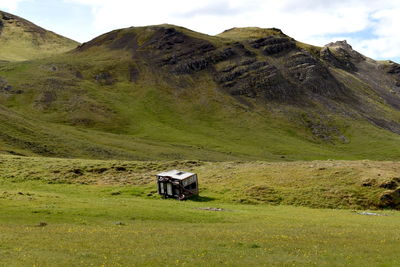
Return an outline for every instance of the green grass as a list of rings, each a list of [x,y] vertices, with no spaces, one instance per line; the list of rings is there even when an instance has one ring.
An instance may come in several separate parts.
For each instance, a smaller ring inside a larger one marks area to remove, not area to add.
[[[313,209],[301,207],[235,204],[231,201],[220,198],[207,189],[199,199],[182,202],[171,200],[162,200],[157,196],[146,196],[150,188],[154,191],[154,183],[144,186],[140,183],[134,184],[51,184],[43,174],[59,168],[62,173],[67,166],[80,167],[77,160],[43,159],[30,159],[18,164],[19,159],[2,158],[0,181],[0,266],[119,266],[145,265],[212,266],[228,265],[233,266],[275,266],[341,266],[345,265],[360,266],[395,266],[399,265],[398,252],[400,213],[393,211],[380,211],[384,216],[364,216],[350,210]],[[158,168],[167,163],[133,163],[129,166]],[[81,161],[81,165],[112,166],[115,162]],[[210,181],[204,174],[199,178],[202,189],[207,188]],[[14,177],[10,177],[8,161],[14,161]],[[203,210],[207,207],[217,207],[225,210],[220,212]],[[24,164],[31,169],[30,174],[25,173]],[[42,167],[51,167],[47,171]],[[255,180],[259,178],[250,174]]]
[[[266,28],[250,27],[245,27],[241,28],[233,28],[225,31],[217,35],[219,37],[232,40],[241,41],[255,39],[264,38],[268,36],[286,36],[278,29],[272,28],[264,29]]]
[[[155,76],[147,68],[141,69],[141,77],[137,83],[126,82],[128,63],[123,58],[128,56],[117,52],[94,57],[91,53],[76,59],[66,56],[37,61],[2,65],[0,75],[16,88],[25,91],[20,95],[0,95],[0,102],[4,107],[1,111],[0,125],[11,138],[2,138],[5,145],[3,152],[12,151],[26,155],[38,155],[89,158],[150,159],[178,159],[227,160],[245,159],[280,160],[283,155],[288,160],[338,159],[373,159],[378,160],[399,159],[399,136],[382,129],[377,128],[365,121],[328,115],[334,127],[339,128],[350,141],[344,144],[340,142],[330,143],[315,139],[299,114],[318,113],[312,108],[301,108],[270,103],[267,108],[256,100],[249,100],[255,108],[247,107],[221,91],[215,90],[213,81],[206,74],[200,74],[193,77],[176,77],[176,82],[190,86],[178,89],[164,80],[162,72],[154,82],[149,77]],[[109,86],[98,86],[93,77],[103,69],[113,69],[112,73],[119,80],[116,84]],[[55,99],[47,103],[44,99],[47,91],[55,94]],[[74,77],[76,70],[80,70],[86,79],[80,80]],[[50,70],[52,66],[57,66],[57,71]]]
[[[118,186],[122,185],[133,186],[138,190],[137,194],[143,197],[154,198],[154,177],[158,172],[171,169],[180,169],[197,173],[201,178],[200,182],[202,195],[216,202],[258,204],[279,204],[305,206],[319,208],[372,209],[395,207],[399,208],[396,196],[391,203],[384,203],[381,198],[385,194],[391,193],[400,186],[398,176],[400,170],[397,162],[349,161],[277,162],[273,163],[257,161],[253,162],[238,161],[232,162],[206,162],[195,160],[171,161],[123,161],[115,160],[111,161],[93,160],[8,156],[0,156],[1,178],[6,182],[28,183],[38,181],[45,184],[68,184],[103,185]]]
[[[130,50],[109,50],[103,42],[107,35],[98,38],[99,45],[84,52],[73,52],[39,60],[0,64],[0,76],[16,90],[23,90],[22,94],[0,92],[0,127],[4,129],[0,135],[0,153],[77,158],[144,160],[197,159],[209,161],[256,160],[280,161],[337,159],[342,160],[400,160],[399,135],[373,125],[358,115],[358,111],[340,101],[329,100],[329,104],[352,115],[347,116],[330,110],[323,104],[318,102],[291,104],[248,98],[241,101],[218,89],[212,75],[207,71],[199,72],[192,75],[170,75],[166,70],[155,68],[146,57],[133,60]],[[354,93],[363,104],[368,112],[388,121],[399,121],[400,112],[390,107],[365,83],[351,74],[343,71],[333,70],[334,75]],[[137,34],[139,43],[145,43],[154,34],[156,27],[140,27],[116,31],[121,38],[126,34]],[[191,37],[211,41],[218,47],[223,47],[229,38],[207,36],[168,24]],[[96,82],[95,76],[103,72],[109,72],[116,82],[107,86]],[[315,136],[308,122],[318,125],[332,141],[325,141]],[[271,30],[253,29],[235,29],[242,34],[263,34]],[[135,67],[139,74],[135,82],[129,81],[129,67]],[[283,58],[267,57],[267,61],[279,67],[284,64]],[[314,48],[299,43],[298,47],[309,50]],[[339,141],[342,134],[346,137],[346,142]],[[223,64],[237,64],[230,61]]]
[[[238,266],[292,266],[348,265],[359,266],[397,266],[400,214],[388,208],[399,209],[400,136],[377,127],[364,119],[347,103],[336,100],[292,104],[246,98],[241,101],[218,89],[211,73],[204,71],[189,75],[173,75],[154,66],[146,57],[133,59],[129,50],[109,50],[106,46],[109,35],[96,38],[98,45],[82,53],[75,52],[29,61],[13,63],[0,62],[0,77],[22,94],[0,91],[0,266],[129,266],[133,265]],[[184,202],[160,199],[155,190],[154,174],[169,169],[179,169],[196,172],[200,178],[200,196]],[[209,41],[221,49],[230,42],[280,33],[275,30],[252,28],[231,30],[215,38],[172,25],[132,28],[116,31],[119,38],[136,34],[138,46],[148,41],[159,27],[173,27],[191,37]],[[372,88],[355,75],[332,68],[333,74],[355,94],[365,110],[389,121],[399,121],[400,113],[384,103]],[[31,47],[26,51],[3,41],[0,45],[12,61],[45,56]],[[115,82],[107,85],[96,82],[95,76],[108,71]],[[267,57],[267,61],[279,68],[285,66],[284,58]],[[25,33],[13,32],[10,36],[25,46]],[[317,55],[320,48],[298,43],[298,47]],[[358,210],[372,210],[386,216],[367,216],[359,214]],[[140,73],[134,82],[128,80],[132,66]],[[329,138],[325,142],[314,134],[315,127]],[[55,47],[45,45],[40,51],[60,53]],[[224,211],[208,211],[206,207],[220,207]],[[352,115],[340,115],[342,110]],[[347,142],[340,141],[342,133]],[[229,61],[226,65],[238,63]]]

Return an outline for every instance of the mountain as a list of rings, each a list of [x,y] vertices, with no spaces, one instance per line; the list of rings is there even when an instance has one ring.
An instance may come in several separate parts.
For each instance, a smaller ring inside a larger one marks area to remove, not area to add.
[[[79,46],[70,52],[27,62],[0,63],[0,125],[2,129],[0,140],[3,153],[68,157],[138,159],[268,160],[361,159],[396,160],[400,158],[400,95],[400,65],[393,62],[372,60],[353,50],[347,42],[342,41],[319,47],[301,43],[286,35],[280,29],[234,28],[213,37],[172,25],[142,26],[111,31]]]
[[[46,30],[26,20],[14,15],[1,11],[0,12],[0,60],[7,61],[17,61],[35,59],[68,51],[76,47],[78,43],[72,40]]]

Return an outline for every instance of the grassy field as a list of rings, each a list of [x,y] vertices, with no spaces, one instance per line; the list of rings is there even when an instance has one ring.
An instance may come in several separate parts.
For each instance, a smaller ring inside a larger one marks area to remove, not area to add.
[[[47,184],[66,184],[119,186],[123,185],[134,186],[138,196],[150,198],[154,198],[154,176],[161,171],[171,169],[180,169],[198,173],[201,178],[201,185],[202,195],[214,201],[233,203],[258,204],[279,204],[303,206],[318,208],[336,208],[359,209],[398,208],[400,201],[398,194],[400,165],[396,162],[352,161],[321,161],[299,162],[248,162],[244,161],[226,162],[205,162],[196,160],[176,161],[113,161],[47,158],[34,157],[0,156],[1,177],[4,181],[11,182],[26,183],[38,181]],[[387,195],[390,199],[383,197]]]
[[[399,266],[398,251],[400,214],[393,210],[379,210],[373,212],[386,216],[368,216],[360,214],[362,207],[386,189],[378,186],[398,172],[399,165],[394,162],[348,162],[334,161],[279,163],[251,162],[212,163],[195,161],[143,162],[80,160],[0,156],[0,266],[120,266],[135,265],[200,266],[237,265],[258,266],[262,265],[297,266],[346,265],[361,266]],[[201,196],[187,201],[163,200],[155,193],[154,174],[169,167],[199,172]],[[333,207],[346,209],[321,209],[283,205],[277,203],[317,207]],[[348,193],[346,201],[340,201],[341,194]],[[222,211],[210,211],[209,207],[222,209]],[[361,186],[367,182],[376,183],[371,186]],[[252,196],[246,189],[256,190]],[[341,172],[341,180],[335,172]],[[277,202],[277,193],[281,199]]]

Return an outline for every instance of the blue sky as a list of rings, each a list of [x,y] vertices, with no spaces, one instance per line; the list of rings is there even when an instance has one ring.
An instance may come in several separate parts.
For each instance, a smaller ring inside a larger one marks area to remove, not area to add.
[[[276,27],[298,40],[316,45],[323,45],[333,41],[346,39],[357,50],[366,55],[375,59],[389,59],[400,62],[400,36],[397,31],[400,27],[400,0],[337,0],[333,1],[315,0],[204,0],[200,1],[178,0],[163,1],[159,0],[46,0],[0,0],[0,9],[23,17],[45,28],[81,42],[87,41],[103,33],[118,28],[169,23],[187,27],[194,30],[213,35],[233,27],[255,26],[262,27]]]

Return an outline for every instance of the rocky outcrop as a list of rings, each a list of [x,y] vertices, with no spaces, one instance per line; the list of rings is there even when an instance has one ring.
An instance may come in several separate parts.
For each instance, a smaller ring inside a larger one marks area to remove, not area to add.
[[[103,85],[113,85],[116,81],[117,80],[113,78],[112,74],[108,71],[102,71],[94,76],[95,81],[100,84]]]
[[[352,46],[349,44],[348,44],[346,40],[342,40],[344,41],[339,41],[328,43],[330,44],[325,45],[325,47],[329,47],[340,48],[344,50],[351,51],[353,50]]]
[[[299,117],[295,118],[300,121],[311,134],[314,140],[320,141],[333,144],[341,143],[345,144],[349,142],[349,140],[342,131],[335,121],[327,116],[319,114],[307,113],[302,113]]]
[[[371,187],[375,190],[379,190],[376,196],[377,198],[376,203],[373,205],[379,208],[385,208],[400,209],[400,177],[393,177],[391,178],[387,178],[383,180],[379,181],[379,179],[373,178],[368,178],[362,181],[360,185],[364,187]]]
[[[314,58],[312,55],[305,51],[301,51],[294,54],[290,55],[287,59],[286,67],[288,71],[290,79],[296,84],[303,88],[304,92],[310,91],[313,93],[325,96],[332,97],[340,97],[345,95],[346,91],[343,85],[338,82],[333,76],[328,69],[321,64],[321,62]]]
[[[181,75],[190,74],[201,71],[207,70],[213,74],[215,81],[231,95],[251,97],[261,97],[271,100],[279,100],[283,101],[295,99],[299,95],[303,95],[307,92],[329,97],[340,97],[345,95],[345,88],[330,73],[322,63],[309,53],[296,47],[296,43],[292,38],[281,36],[269,36],[243,42],[237,42],[218,47],[204,39],[193,38],[174,28],[159,28],[148,42],[140,48],[148,50],[151,56],[147,55],[158,65],[166,69],[171,73]],[[271,56],[275,58],[282,58],[287,63],[281,67],[259,57],[262,55],[267,58]],[[223,68],[218,67],[223,62]]]
[[[195,72],[200,71],[212,66],[217,63],[228,59],[236,55],[235,51],[230,48],[226,48],[219,50],[215,50],[211,52],[206,53],[202,55],[196,55],[192,57],[187,57],[183,58],[178,62],[176,62],[172,72],[178,74],[189,74]]]
[[[355,64],[367,59],[362,55],[353,49],[351,45],[348,44],[346,40],[343,41],[339,41],[330,43],[326,45],[321,50],[320,54],[321,58],[335,67],[343,69],[347,71],[356,72],[358,70]]]
[[[400,87],[400,64],[394,63],[395,62],[390,62],[390,64],[387,68],[387,73],[392,76],[394,77],[395,81],[395,85],[396,87]]]
[[[232,95],[238,96],[257,97],[262,97],[271,100],[286,100],[291,98],[297,94],[298,92],[286,82],[279,70],[277,68],[265,61],[258,61],[255,59],[246,59],[236,65],[229,65],[216,73],[215,76],[216,81],[227,91]]]
[[[45,33],[46,35],[46,30],[22,18],[5,12],[0,11],[0,17],[3,22],[3,26],[6,26],[6,24],[15,24],[16,26],[24,28],[25,30],[26,31],[38,33],[40,36],[44,37]]]
[[[387,190],[382,193],[381,194],[379,198],[379,207],[382,208],[392,208],[399,209],[400,207],[400,188],[398,188],[394,190]]]
[[[329,47],[325,47],[321,49],[320,53],[320,57],[325,61],[329,63],[335,67],[348,71],[350,71],[354,72],[358,70],[356,66],[350,61],[346,60],[346,56],[342,57],[337,56],[333,53]]]
[[[393,178],[386,180],[380,183],[379,186],[381,188],[389,189],[393,190],[400,186],[400,177],[393,177]]]
[[[388,74],[399,75],[400,77],[400,64],[399,64],[392,62],[391,63],[387,71]]]
[[[143,46],[143,47],[151,50],[157,64],[163,67],[167,67],[169,71],[175,74],[189,74],[203,70],[213,66],[213,65],[236,55],[235,50],[229,47],[217,49],[214,45],[207,41],[189,37],[185,34],[173,28],[167,28],[165,29],[159,29],[148,43]]]
[[[294,40],[290,38],[286,37],[269,36],[267,37],[258,39],[250,43],[253,48],[257,49],[261,49],[265,55],[274,55],[286,51],[286,52],[296,48],[296,45]]]
[[[0,93],[5,94],[22,94],[23,92],[23,91],[18,89],[14,89],[14,87],[13,86],[8,84],[7,80],[4,79],[0,77]]]
[[[136,29],[117,30],[101,36],[79,47],[76,51],[83,51],[91,47],[103,45],[111,49],[122,49],[131,51],[134,62],[143,62],[151,65],[154,69],[174,75],[189,75],[206,70],[220,87],[233,96],[258,97],[270,100],[289,101],[304,101],[297,96],[304,96],[311,94],[332,98],[341,98],[347,95],[345,87],[336,80],[321,60],[314,55],[298,47],[295,40],[282,34],[275,29],[271,30],[274,34],[260,38],[246,39],[239,41],[223,41],[213,42],[212,38],[199,35],[194,35],[187,30],[171,26],[156,26]],[[336,50],[340,48],[346,51],[345,55],[354,56],[350,46],[346,43],[331,44],[335,48],[335,52],[331,52],[327,47],[324,57],[341,66],[346,67],[337,56]],[[115,81],[107,71],[95,75],[95,80],[102,85],[110,85]],[[134,82],[140,73],[136,68],[129,68],[129,81]],[[144,41],[141,35],[142,31],[148,37]]]
[[[0,12],[2,20],[8,21],[13,19],[13,16],[11,14]]]

